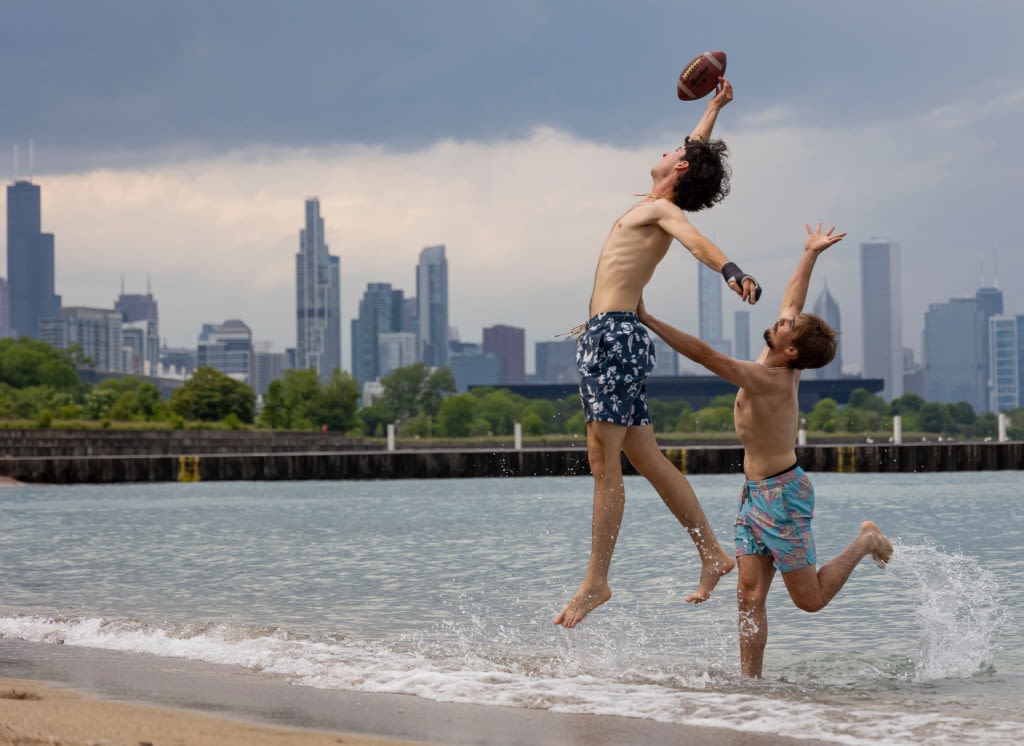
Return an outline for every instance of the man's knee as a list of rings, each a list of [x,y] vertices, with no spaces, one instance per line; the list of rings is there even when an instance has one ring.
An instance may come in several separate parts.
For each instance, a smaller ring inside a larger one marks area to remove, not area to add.
[[[737,600],[740,610],[748,611],[763,607],[767,596],[768,587],[762,583],[754,580],[746,580],[741,576],[737,583]]]
[[[805,612],[813,613],[819,611],[827,605],[828,602],[816,595],[795,594],[791,593],[791,599],[796,607]]]

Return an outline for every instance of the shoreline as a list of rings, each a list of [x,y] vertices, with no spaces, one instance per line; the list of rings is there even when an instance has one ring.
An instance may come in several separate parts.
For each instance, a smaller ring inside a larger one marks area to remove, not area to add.
[[[0,639],[0,744],[78,746],[102,743],[108,746],[180,743],[192,746],[263,746],[267,744],[322,746],[341,743],[351,746],[446,746],[486,744],[493,746],[586,746],[599,743],[603,746],[681,746],[700,744],[710,746],[811,746],[828,742],[711,727],[673,724],[617,716],[561,713],[548,710],[440,702],[407,695],[351,692],[302,686],[235,667],[132,653]]]

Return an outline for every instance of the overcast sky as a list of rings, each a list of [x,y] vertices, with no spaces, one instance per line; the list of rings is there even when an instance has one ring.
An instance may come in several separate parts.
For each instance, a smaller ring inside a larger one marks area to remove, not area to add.
[[[344,360],[349,365],[350,323],[367,282],[389,282],[413,295],[415,262],[422,247],[443,242],[449,261],[450,319],[464,341],[480,341],[484,327],[500,323],[526,328],[529,370],[534,345],[585,319],[598,250],[613,220],[650,187],[649,168],[692,129],[706,102],[679,102],[674,81],[689,58],[708,49],[725,49],[737,99],[722,112],[716,132],[730,145],[734,192],[719,207],[693,216],[693,222],[767,289],[751,320],[755,335],[775,318],[782,291],[802,247],[804,222],[824,220],[851,234],[818,264],[809,302],[827,282],[843,313],[844,362],[850,370],[861,365],[859,242],[886,237],[902,245],[904,342],[918,353],[927,304],[970,295],[998,274],[1008,313],[1024,313],[1024,257],[1018,236],[1024,123],[1024,4],[1010,0],[811,2],[650,2],[328,1],[38,0],[0,4],[0,172],[6,181],[30,177],[42,187],[43,230],[56,234],[57,288],[65,305],[112,306],[124,280],[126,292],[145,292],[148,280],[160,307],[161,334],[171,346],[194,346],[201,324],[239,317],[279,351],[295,344],[294,260],[306,197],[319,196],[330,251],[341,257]],[[686,329],[697,329],[697,263],[678,245],[658,270],[646,296],[652,311]],[[724,296],[727,338],[738,298]]]

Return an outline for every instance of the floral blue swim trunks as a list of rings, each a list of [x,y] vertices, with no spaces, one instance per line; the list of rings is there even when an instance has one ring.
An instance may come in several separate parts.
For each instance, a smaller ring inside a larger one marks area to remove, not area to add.
[[[633,312],[606,312],[597,314],[589,320],[586,330],[578,337],[577,356],[577,367],[581,376],[580,393],[586,421],[609,422],[628,426],[651,425],[645,382],[655,364],[654,346],[647,330]]]
[[[774,567],[784,573],[816,565],[815,545],[811,528],[815,499],[813,487],[807,475],[798,465],[784,473],[762,480],[746,480],[740,495],[740,503],[735,523],[735,556],[772,554]]]

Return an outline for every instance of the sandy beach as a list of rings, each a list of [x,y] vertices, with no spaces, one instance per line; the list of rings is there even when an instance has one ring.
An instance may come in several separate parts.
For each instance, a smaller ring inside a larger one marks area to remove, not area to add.
[[[267,744],[317,746],[340,743],[349,746],[378,746],[408,744],[515,746],[684,746],[699,744],[709,746],[810,746],[823,742],[715,728],[676,725],[637,718],[553,712],[549,710],[439,702],[409,695],[369,694],[298,686],[238,668],[135,654],[0,639],[0,696],[0,746],[34,746],[39,743],[64,746],[256,746]]]
[[[176,744],[195,746],[338,746],[393,746],[424,742],[402,741],[343,733],[284,728],[249,723],[182,710],[97,699],[72,690],[21,679],[0,679],[0,746],[134,746]]]

